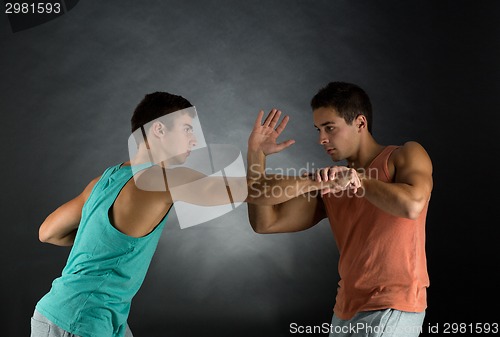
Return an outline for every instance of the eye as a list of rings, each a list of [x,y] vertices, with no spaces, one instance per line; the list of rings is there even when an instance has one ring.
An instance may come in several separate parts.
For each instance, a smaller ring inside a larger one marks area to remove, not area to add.
[[[331,126],[327,126],[326,129],[327,132],[331,132],[336,128],[332,126]]]

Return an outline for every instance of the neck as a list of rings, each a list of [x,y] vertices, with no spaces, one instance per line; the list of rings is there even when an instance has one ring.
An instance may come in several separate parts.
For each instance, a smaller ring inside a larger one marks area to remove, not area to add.
[[[364,168],[365,170],[369,166],[375,157],[383,150],[384,146],[377,143],[371,135],[366,135],[368,136],[360,140],[360,143],[356,154],[346,159],[349,167],[356,169]]]
[[[151,156],[154,158],[159,158],[159,156],[154,153],[152,153],[146,148],[144,144],[141,144],[135,156],[130,160],[130,164],[133,165],[137,165],[146,163],[153,162]],[[168,162],[164,161],[160,163],[157,163],[162,166],[168,166]]]

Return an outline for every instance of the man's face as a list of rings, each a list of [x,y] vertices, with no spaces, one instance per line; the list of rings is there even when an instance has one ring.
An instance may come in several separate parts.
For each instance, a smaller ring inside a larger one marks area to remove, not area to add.
[[[172,113],[170,117],[173,119],[171,124],[174,124],[170,127],[165,129],[165,135],[161,141],[162,145],[167,162],[172,165],[184,164],[192,149],[196,144],[196,138],[193,132],[193,119],[187,113]]]
[[[352,156],[355,151],[358,138],[357,130],[354,125],[348,125],[343,118],[339,117],[338,113],[333,107],[321,107],[313,111],[313,117],[314,125],[318,131],[319,135],[318,143],[322,146],[333,161],[339,161]]]

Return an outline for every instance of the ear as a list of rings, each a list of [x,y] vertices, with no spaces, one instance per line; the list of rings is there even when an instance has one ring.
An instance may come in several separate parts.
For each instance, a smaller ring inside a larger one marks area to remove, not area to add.
[[[355,122],[355,124],[358,130],[360,131],[363,129],[367,129],[367,121],[365,116],[361,114],[360,114],[356,117]]]
[[[160,122],[154,122],[152,126],[151,125],[151,129],[154,135],[155,136],[160,138],[164,136],[165,135],[165,131],[166,129],[164,124]]]

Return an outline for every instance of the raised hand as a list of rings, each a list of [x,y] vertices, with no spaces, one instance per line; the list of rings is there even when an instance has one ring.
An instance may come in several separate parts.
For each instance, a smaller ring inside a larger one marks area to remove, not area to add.
[[[262,151],[267,157],[267,155],[279,152],[292,145],[295,141],[291,139],[278,143],[277,139],[283,131],[288,123],[289,117],[285,116],[278,125],[278,122],[281,115],[281,111],[276,109],[272,109],[264,121],[263,123],[262,121],[265,111],[261,110],[258,115],[248,141],[248,151]]]

